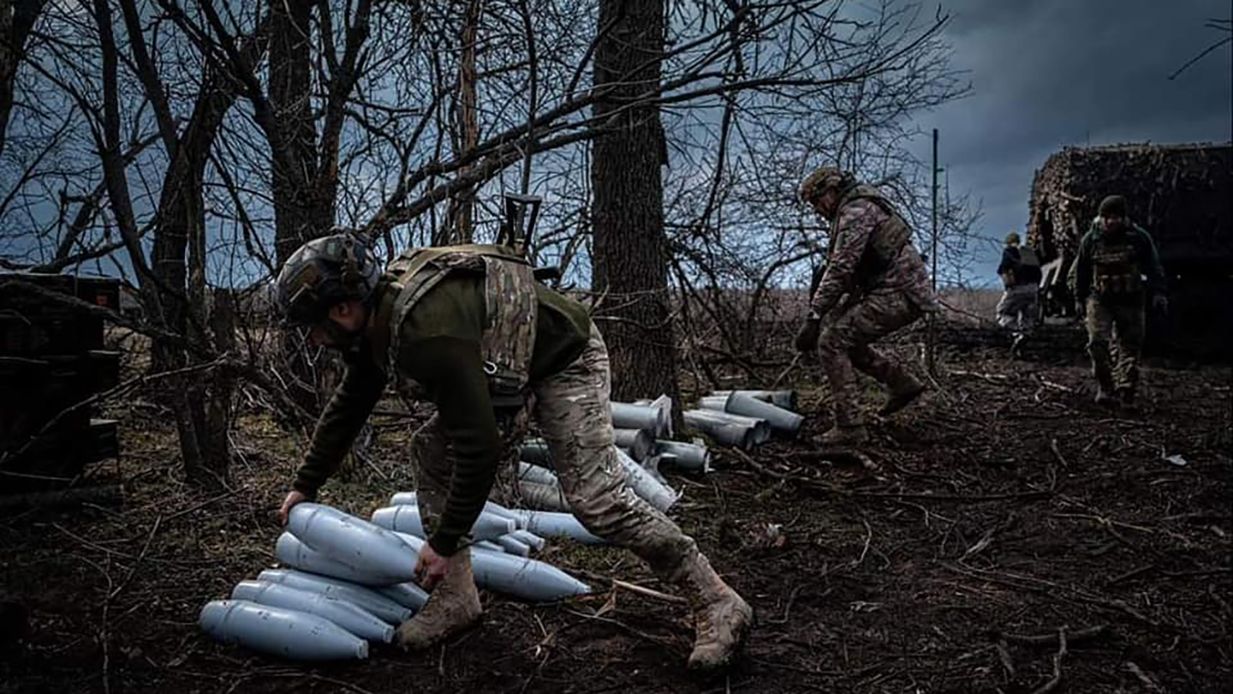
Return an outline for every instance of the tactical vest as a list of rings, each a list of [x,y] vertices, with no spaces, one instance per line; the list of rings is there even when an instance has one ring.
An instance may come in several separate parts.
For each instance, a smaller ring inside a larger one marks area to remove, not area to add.
[[[1092,249],[1092,288],[1095,294],[1102,297],[1114,299],[1120,297],[1130,298],[1138,295],[1143,288],[1137,250],[1132,241],[1134,231],[1126,229],[1114,239],[1110,239],[1108,233],[1103,233],[1096,239]]]
[[[835,209],[840,212],[844,206],[857,200],[867,200],[877,205],[890,218],[879,224],[870,237],[868,244],[856,268],[856,273],[862,286],[866,288],[875,286],[905,246],[910,243],[911,235],[910,227],[897,212],[891,202],[875,188],[869,185],[859,184],[844,193]],[[828,258],[833,252],[839,234],[831,233],[828,246]]]
[[[1010,271],[1012,280],[1011,285],[1015,286],[1028,284],[1037,285],[1041,279],[1041,266],[1038,257],[1033,249],[1028,247],[1017,248],[1019,258]]]
[[[485,321],[480,347],[493,405],[496,410],[526,409],[531,357],[535,343],[538,302],[531,265],[511,248],[498,245],[469,244],[465,245],[422,248],[409,250],[390,264],[386,272],[395,294],[390,307],[382,307],[390,313],[388,349],[381,362],[387,364],[387,373],[394,377],[400,394],[411,399],[423,399],[423,390],[418,383],[397,371],[402,322],[420,300],[449,275],[456,272],[480,273],[484,275]]]

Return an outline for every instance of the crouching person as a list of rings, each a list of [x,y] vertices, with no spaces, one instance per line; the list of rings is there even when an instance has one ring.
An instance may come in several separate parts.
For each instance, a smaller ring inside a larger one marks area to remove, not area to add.
[[[422,610],[398,628],[398,643],[407,650],[427,649],[477,623],[482,608],[473,578],[467,535],[488,497],[500,466],[533,419],[547,442],[566,497],[575,515],[592,533],[635,552],[664,580],[679,586],[691,604],[697,633],[688,667],[701,670],[719,669],[731,663],[754,619],[750,606],[719,577],[691,539],[672,521],[632,492],[616,457],[609,405],[610,373],[605,343],[583,306],[535,281],[528,262],[505,246],[475,245],[413,249],[394,261],[385,272],[356,234],[339,233],[308,242],[290,257],[278,275],[278,294],[288,323],[308,329],[308,342],[342,351],[347,373],[319,419],[308,452],[280,512],[284,519],[293,505],[312,498],[334,471],[380,397],[388,380],[393,380],[403,397],[433,401],[438,411],[414,436],[409,450],[418,488],[419,509],[429,535],[416,568],[419,581],[432,595]]]

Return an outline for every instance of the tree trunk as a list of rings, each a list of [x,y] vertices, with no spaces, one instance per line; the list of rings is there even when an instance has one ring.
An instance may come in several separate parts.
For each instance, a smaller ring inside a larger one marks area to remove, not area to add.
[[[476,59],[480,4],[479,0],[468,0],[461,33],[462,52],[459,69],[458,96],[455,108],[457,135],[455,143],[455,156],[460,158],[466,156],[477,146],[479,138],[477,112],[477,82]],[[451,243],[469,243],[473,240],[474,188],[470,188],[451,198],[449,217],[451,221]],[[465,176],[470,170],[470,165],[459,169],[458,176]]]
[[[332,225],[332,205],[322,206],[316,195],[316,133],[311,110],[310,17],[311,3],[306,0],[286,0],[271,4],[269,88],[269,100],[275,116],[275,127],[280,130],[280,145],[286,149],[286,157],[272,156],[276,259],[280,266],[303,243],[318,236]]]
[[[287,0],[271,4],[270,64],[269,69],[269,102],[274,114],[278,137],[270,143],[283,151],[272,151],[276,262],[280,266],[304,243],[325,233],[333,226],[333,203],[322,205],[317,184],[317,135],[312,113],[310,36],[311,3],[307,0]],[[284,335],[283,350],[288,394],[304,411],[319,413],[329,392],[323,390],[322,383],[337,366],[328,354],[319,367],[312,364],[298,335],[290,331]]]
[[[596,103],[594,114],[607,131],[594,140],[591,173],[593,192],[593,288],[606,296],[598,318],[610,351],[614,398],[626,400],[668,394],[678,400],[677,359],[667,285],[667,242],[664,232],[662,171],[667,156],[658,105],[631,105],[641,96],[655,93],[661,78],[664,25],[664,0],[601,0],[598,26],[615,23],[599,42],[595,55],[594,82],[596,90],[606,90],[606,95]]]
[[[17,70],[25,54],[26,42],[38,17],[47,0],[0,0],[0,154],[2,154],[6,140],[7,127],[13,105],[14,85]]]

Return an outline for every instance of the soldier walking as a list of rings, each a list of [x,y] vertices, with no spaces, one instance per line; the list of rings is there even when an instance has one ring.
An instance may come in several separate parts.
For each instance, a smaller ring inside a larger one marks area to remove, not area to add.
[[[423,609],[397,629],[398,643],[406,650],[428,649],[480,620],[481,606],[473,577],[467,535],[489,495],[501,465],[533,417],[548,445],[567,500],[580,521],[594,534],[633,551],[666,581],[677,584],[690,599],[697,636],[688,664],[691,669],[714,670],[730,663],[752,622],[752,608],[718,576],[694,542],[677,525],[630,490],[615,453],[609,405],[610,373],[605,343],[583,306],[537,282],[524,257],[502,245],[472,245],[416,249],[403,254],[382,274],[377,259],[354,233],[339,233],[308,242],[289,258],[276,281],[287,323],[307,328],[309,343],[341,350],[347,372],[317,423],[308,452],[280,512],[284,522],[291,506],[312,498],[334,472],[391,379],[405,397],[432,400],[438,411],[414,436],[409,450],[418,488],[418,505],[429,535],[416,567],[419,581],[432,594]]]
[[[1041,267],[1035,252],[1030,248],[1021,248],[1019,233],[1011,232],[1006,236],[1002,259],[996,271],[1004,283],[1004,292],[998,303],[996,310],[998,324],[1013,333],[1012,354],[1016,354],[1022,341],[1035,327],[1039,317],[1038,291],[1041,278]]]
[[[888,398],[878,414],[888,415],[908,406],[926,387],[906,369],[871,348],[870,344],[912,323],[937,307],[922,258],[911,242],[909,226],[875,187],[858,183],[850,172],[826,166],[811,173],[801,184],[799,198],[830,222],[826,270],[811,297],[809,316],[795,338],[795,347],[802,352],[817,350],[830,387],[835,425],[820,438],[827,445],[860,444],[869,438],[856,400],[854,367],[878,381],[888,390]]]
[[[1071,266],[1068,279],[1078,315],[1084,316],[1088,337],[1087,347],[1097,383],[1096,402],[1102,405],[1119,404],[1127,408],[1134,408],[1138,376],[1138,366],[1145,330],[1145,299],[1150,293],[1153,310],[1167,312],[1166,279],[1154,242],[1146,231],[1128,219],[1126,199],[1119,195],[1110,195],[1101,202],[1098,216],[1080,242],[1078,253]]]

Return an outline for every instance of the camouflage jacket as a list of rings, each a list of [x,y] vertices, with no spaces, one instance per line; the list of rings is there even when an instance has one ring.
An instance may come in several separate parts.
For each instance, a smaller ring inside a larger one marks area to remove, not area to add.
[[[317,423],[306,458],[297,473],[294,488],[310,496],[334,473],[391,379],[396,381],[401,392],[435,403],[454,464],[453,484],[440,522],[428,541],[441,554],[451,554],[477,517],[491,488],[506,444],[500,425],[500,398],[511,394],[490,377],[499,374],[493,352],[485,344],[489,331],[491,296],[485,271],[459,269],[449,272],[411,304],[403,302],[405,286],[389,277],[378,289],[365,338],[357,348],[343,356],[347,371]],[[532,287],[536,326],[529,363],[513,368],[526,376],[515,381],[514,390],[563,370],[584,351],[591,323],[584,307],[538,283]]]
[[[841,201],[835,221],[832,225],[826,270],[811,299],[811,312],[820,318],[831,312],[846,294],[856,300],[860,295],[894,293],[903,294],[921,310],[932,310],[936,305],[930,287],[928,275],[921,257],[909,240],[900,236],[903,232],[895,228],[901,226],[906,231],[906,225],[881,197],[872,192],[857,196],[848,195]]]

